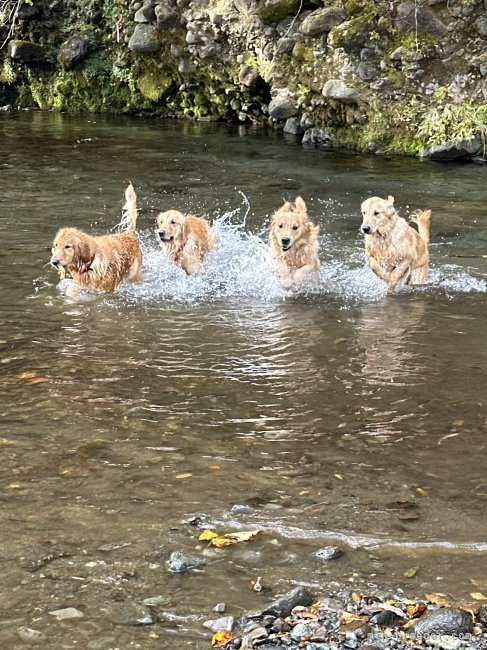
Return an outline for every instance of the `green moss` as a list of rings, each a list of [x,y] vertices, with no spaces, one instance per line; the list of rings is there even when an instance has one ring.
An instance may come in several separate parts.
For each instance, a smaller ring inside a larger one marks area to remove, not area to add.
[[[310,63],[314,63],[314,54],[313,49],[307,46],[301,41],[297,41],[294,46],[292,52],[292,56],[296,59]]]
[[[288,16],[297,14],[300,8],[301,4],[300,0],[259,0],[257,7],[257,12],[262,21],[266,24],[270,24],[278,22]]]
[[[328,39],[328,44],[334,48],[344,48],[347,52],[354,48],[363,46],[367,40],[375,40],[377,35],[374,29],[376,27],[375,14],[365,13],[361,13],[360,15],[336,26],[329,32]]]
[[[362,15],[365,13],[371,13],[371,14],[376,12],[376,6],[374,0],[343,0],[343,6],[347,15],[350,16],[354,16],[358,14]]]
[[[160,100],[162,96],[166,94],[170,88],[173,82],[171,75],[164,70],[159,68],[154,68],[151,70],[146,72],[138,78],[137,83],[139,89],[143,97],[153,102]]]

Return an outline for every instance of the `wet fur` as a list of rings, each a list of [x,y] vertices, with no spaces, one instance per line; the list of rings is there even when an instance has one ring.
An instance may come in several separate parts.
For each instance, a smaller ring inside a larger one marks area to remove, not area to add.
[[[130,183],[125,193],[126,203],[124,207],[126,219],[128,223],[127,228],[123,233],[98,236],[91,236],[75,228],[63,228],[58,231],[53,244],[52,251],[51,264],[59,269],[67,270],[74,281],[67,292],[69,296],[73,297],[81,290],[92,292],[109,292],[114,291],[122,280],[141,280],[142,253],[135,234],[137,221],[136,195],[133,187]]]
[[[164,253],[176,263],[181,266],[189,276],[200,272],[205,254],[216,249],[218,241],[206,220],[193,215],[184,215],[175,209],[158,214],[157,221],[157,229],[161,247]]]
[[[285,289],[299,290],[309,278],[310,274],[317,273],[320,267],[318,252],[318,238],[319,228],[308,220],[306,203],[301,197],[297,197],[295,203],[287,202],[274,213],[270,224],[269,243],[272,255],[275,260],[277,272],[280,284]]]
[[[365,235],[365,250],[370,268],[382,279],[387,283],[388,292],[392,293],[399,283],[408,283],[414,285],[420,285],[424,283],[427,277],[429,269],[429,254],[428,247],[430,234],[431,210],[423,211],[417,211],[412,217],[412,222],[418,226],[418,231],[409,225],[406,220],[400,217],[394,207],[394,198],[390,196],[386,199],[372,197],[363,202],[361,206],[363,218],[361,230]]]

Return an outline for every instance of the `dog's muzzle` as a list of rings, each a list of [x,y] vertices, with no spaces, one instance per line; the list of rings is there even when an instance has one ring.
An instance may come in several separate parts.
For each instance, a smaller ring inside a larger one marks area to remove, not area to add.
[[[371,227],[365,224],[364,223],[361,227],[361,230],[363,234],[371,234]]]
[[[160,240],[164,242],[168,242],[172,240],[173,238],[172,236],[168,237],[166,236],[166,232],[164,231],[159,231],[158,233]]]
[[[281,247],[283,251],[288,251],[291,246],[291,238],[287,237],[282,237],[280,240]]]
[[[61,261],[56,258],[51,258],[50,263],[53,267],[58,268],[61,263],[59,262]]]

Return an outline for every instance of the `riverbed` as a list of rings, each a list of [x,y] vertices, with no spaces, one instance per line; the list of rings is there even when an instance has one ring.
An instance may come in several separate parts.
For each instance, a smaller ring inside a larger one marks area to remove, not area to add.
[[[1,145],[2,325],[1,329],[2,561],[0,638],[5,647],[22,648],[22,628],[38,630],[45,647],[145,647],[208,648],[211,635],[202,625],[220,601],[236,616],[301,583],[325,594],[330,585],[415,594],[442,592],[460,600],[487,589],[486,317],[487,263],[486,171],[484,167],[448,165],[303,148],[296,140],[250,127],[115,117],[17,113],[0,115]],[[69,224],[101,235],[120,222],[124,189],[130,180],[138,193],[140,239],[144,254],[144,279],[111,295],[74,303],[65,297],[66,285],[48,265],[52,240],[58,228]],[[365,265],[359,203],[371,195],[393,196],[402,217],[419,208],[432,208],[431,271],[427,285],[386,296],[384,286]],[[287,294],[275,280],[266,245],[268,224],[274,209],[299,195],[306,200],[311,220],[320,226],[320,286],[302,295]],[[220,249],[208,258],[202,276],[190,277],[162,257],[155,232],[156,212],[172,208],[206,217],[219,235]],[[197,539],[206,527],[218,532],[261,531],[254,539],[218,550]],[[135,624],[126,608],[156,596],[165,604],[158,624]],[[174,576],[165,564],[175,549],[205,558],[205,567]],[[324,563],[315,552],[326,546],[339,546],[344,555]],[[50,612],[72,606],[84,617],[60,622]],[[264,589],[252,589],[258,577]]]

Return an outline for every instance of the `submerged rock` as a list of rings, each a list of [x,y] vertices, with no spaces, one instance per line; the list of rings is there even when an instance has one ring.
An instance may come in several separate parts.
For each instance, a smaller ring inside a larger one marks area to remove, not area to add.
[[[421,152],[420,156],[421,158],[439,161],[450,161],[462,159],[469,159],[481,152],[482,148],[481,140],[477,139],[467,140],[459,142],[447,142],[443,144],[435,145]]]
[[[328,561],[336,559],[340,557],[344,554],[344,550],[338,547],[331,546],[327,546],[317,550],[314,555],[320,560],[323,561]]]
[[[304,606],[310,605],[314,600],[314,596],[306,587],[300,586],[289,591],[280,598],[268,605],[262,612],[264,615],[268,614],[276,617],[283,618],[289,615],[294,608],[299,605]]]
[[[75,608],[71,607],[66,608],[52,611],[49,612],[49,614],[55,617],[58,621],[64,620],[81,618],[85,617],[83,613]]]
[[[183,551],[174,551],[170,556],[169,560],[165,563],[168,569],[171,573],[182,573],[188,571],[202,568],[207,562],[204,558],[193,556]]]

